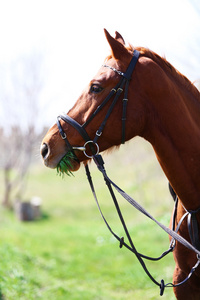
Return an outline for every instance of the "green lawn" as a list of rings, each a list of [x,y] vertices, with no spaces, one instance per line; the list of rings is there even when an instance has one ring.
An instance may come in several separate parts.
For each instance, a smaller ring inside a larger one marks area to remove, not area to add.
[[[23,300],[48,299],[60,300],[64,299],[83,300],[160,299],[159,288],[148,279],[134,255],[124,248],[120,249],[117,241],[112,237],[100,216],[86,179],[83,166],[73,177],[62,178],[56,175],[56,171],[47,169],[42,164],[32,167],[25,199],[36,195],[42,197],[42,205],[43,219],[34,222],[22,223],[18,221],[13,213],[0,209],[0,299],[8,300],[17,299]],[[146,142],[137,139],[118,150],[105,156],[106,168],[111,179],[143,205],[154,216],[168,226],[173,206],[173,202],[168,192],[167,181],[162,173],[152,150]],[[119,201],[137,249],[147,255],[157,256],[167,249],[169,244],[167,235],[163,232],[152,222],[133,209],[126,201],[119,197]],[[111,226],[120,236],[124,235],[113,205],[101,175],[92,163],[91,168],[101,206]],[[171,283],[174,265],[173,257],[171,253],[168,257],[159,262],[148,262],[149,269],[158,281],[162,279]],[[167,288],[162,299],[174,299],[172,288]]]

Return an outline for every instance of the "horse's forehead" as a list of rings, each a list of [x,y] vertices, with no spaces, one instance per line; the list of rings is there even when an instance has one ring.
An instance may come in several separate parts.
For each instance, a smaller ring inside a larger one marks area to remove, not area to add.
[[[116,76],[115,72],[112,70],[108,68],[102,66],[101,68],[96,75],[94,79],[95,81],[95,79],[100,81],[103,82],[107,82],[107,81],[115,78]]]
[[[117,61],[114,57],[110,56],[106,58],[104,62],[105,64],[109,64],[111,66],[118,66],[123,65],[123,61],[118,60]]]
[[[110,68],[104,66],[106,65],[120,71],[123,71],[120,69],[124,69],[123,66],[123,62],[118,61],[113,58],[114,57],[108,57],[110,58],[106,58],[103,64],[100,68],[95,76],[92,81],[98,80],[102,82],[106,81],[110,79],[119,79],[119,75]]]

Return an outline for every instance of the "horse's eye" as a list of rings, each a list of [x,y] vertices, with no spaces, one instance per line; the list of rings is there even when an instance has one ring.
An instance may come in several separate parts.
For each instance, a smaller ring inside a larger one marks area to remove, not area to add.
[[[93,93],[98,94],[96,93],[100,93],[103,89],[102,87],[96,84],[92,84],[90,88],[90,92]]]

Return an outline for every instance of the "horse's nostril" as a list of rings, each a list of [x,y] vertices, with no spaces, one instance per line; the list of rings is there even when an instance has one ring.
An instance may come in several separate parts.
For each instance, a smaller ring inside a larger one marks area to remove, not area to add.
[[[46,143],[43,143],[41,147],[41,154],[44,159],[47,157],[49,151],[48,146]]]

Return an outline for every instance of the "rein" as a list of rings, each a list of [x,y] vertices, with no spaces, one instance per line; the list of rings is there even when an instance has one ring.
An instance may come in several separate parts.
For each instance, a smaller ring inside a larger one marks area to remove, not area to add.
[[[160,287],[160,295],[163,295],[165,287],[176,287],[186,282],[191,276],[199,265],[200,263],[200,243],[198,235],[198,226],[196,217],[196,213],[200,210],[200,208],[196,211],[186,211],[175,229],[178,199],[177,195],[176,198],[172,223],[172,230],[158,221],[152,216],[138,203],[121,189],[108,177],[104,167],[104,163],[102,158],[99,154],[99,147],[97,143],[98,139],[102,134],[104,128],[109,117],[112,112],[115,105],[124,89],[123,107],[122,116],[122,137],[121,144],[125,143],[125,126],[128,96],[128,91],[129,83],[140,53],[136,50],[134,50],[133,57],[125,73],[121,72],[110,66],[104,64],[103,67],[109,68],[122,77],[118,84],[113,88],[103,102],[83,125],[80,124],[66,114],[59,115],[57,119],[57,124],[61,137],[65,142],[69,151],[73,152],[75,159],[77,159],[74,150],[78,150],[83,151],[87,158],[92,158],[103,176],[112,198],[129,243],[129,245],[124,241],[124,237],[119,237],[111,228],[104,216],[98,202],[88,165],[85,166],[86,173],[92,192],[101,215],[108,229],[120,243],[120,249],[124,246],[129,250],[134,253],[148,276],[156,285]],[[135,208],[153,221],[172,237],[169,249],[164,252],[157,258],[148,257],[138,252],[135,247],[128,230],[112,187],[120,194]],[[181,282],[177,284],[169,283],[165,284],[163,278],[160,283],[155,280],[148,270],[143,260],[144,259],[155,261],[159,260],[175,249],[176,241],[178,241],[190,250],[194,251],[197,255],[197,261],[187,277]],[[96,133],[93,141],[86,132],[85,128],[96,115],[114,96],[114,98],[108,110],[104,119]],[[69,124],[77,130],[84,140],[85,142],[84,146],[78,147],[71,145],[67,138],[67,136],[61,125],[60,119]],[[183,221],[188,216],[188,229],[192,244],[186,240],[177,233]],[[92,155],[88,154],[85,146],[89,145]]]
[[[119,242],[119,247],[121,248],[124,246],[129,250],[135,254],[138,260],[143,268],[145,272],[148,276],[156,285],[160,287],[160,296],[162,296],[166,287],[176,287],[181,285],[188,281],[189,279],[200,264],[200,251],[197,249],[195,244],[191,244],[177,233],[184,219],[192,214],[194,218],[194,216],[199,210],[191,212],[188,211],[183,215],[176,228],[175,227],[176,216],[177,212],[178,199],[177,195],[176,198],[172,220],[172,229],[167,227],[158,221],[150,214],[138,203],[121,189],[108,177],[104,167],[104,162],[101,155],[94,155],[93,159],[103,176],[112,198],[120,220],[125,232],[130,245],[124,242],[124,237],[119,237],[111,228],[104,216],[100,207],[95,191],[88,165],[85,166],[86,174],[94,197],[98,208],[103,219],[107,227],[111,233]],[[135,208],[140,212],[156,223],[156,224],[172,237],[170,244],[169,249],[163,252],[159,257],[155,258],[144,255],[138,252],[135,247],[128,230],[115,195],[112,187],[114,187],[119,194]],[[197,262],[192,268],[187,277],[182,281],[176,284],[170,283],[165,284],[163,278],[160,283],[154,278],[148,270],[143,260],[144,259],[153,261],[157,261],[161,259],[169,253],[173,251],[177,241],[183,245],[190,250],[194,251],[197,255]],[[191,223],[187,223],[190,224],[191,227]],[[194,228],[193,231],[194,234]]]

